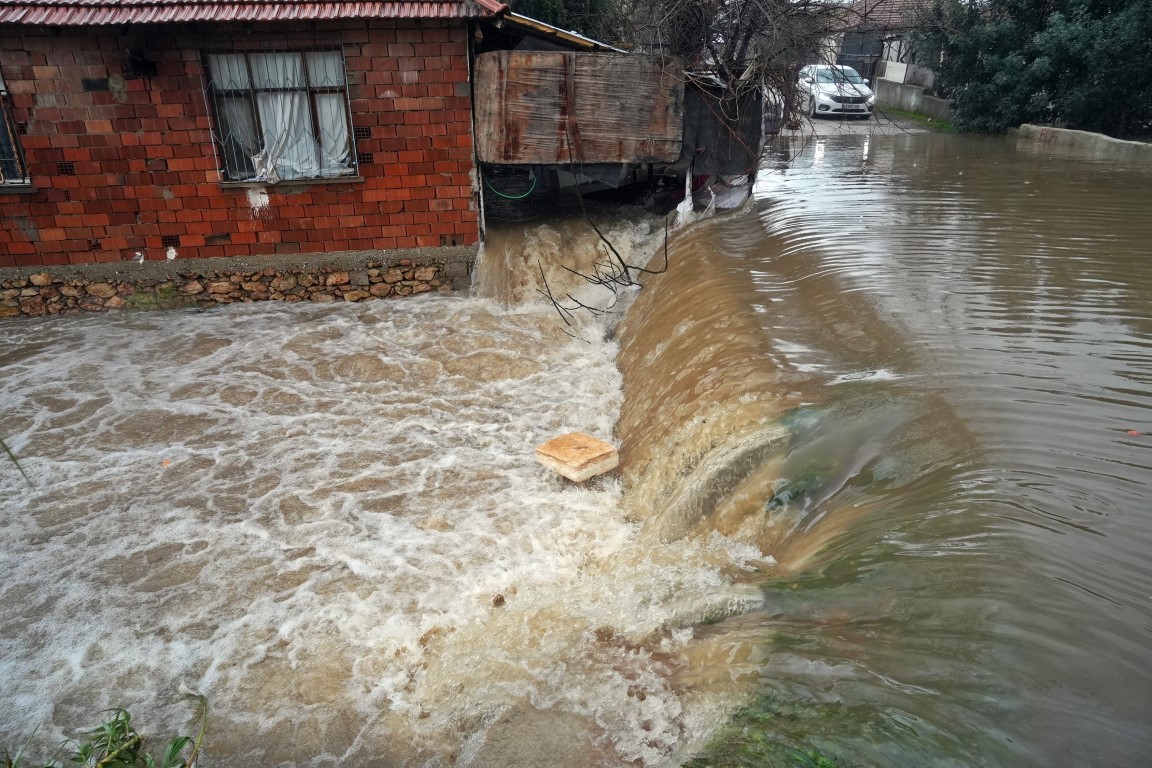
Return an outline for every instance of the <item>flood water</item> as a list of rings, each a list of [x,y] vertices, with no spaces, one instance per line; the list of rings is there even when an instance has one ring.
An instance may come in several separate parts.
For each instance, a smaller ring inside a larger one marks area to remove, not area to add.
[[[124,704],[151,735],[192,730],[188,693],[204,693],[213,708],[202,765],[626,766],[803,764],[814,751],[845,766],[1140,766],[1152,750],[1152,393],[1152,172],[1035,153],[1007,139],[919,135],[781,141],[769,155],[747,212],[694,226],[671,241],[669,272],[647,278],[621,322],[576,311],[569,326],[533,297],[540,260],[566,255],[588,270],[575,220],[495,234],[487,258],[516,272],[482,298],[442,297],[341,306],[249,305],[212,310],[0,323],[0,430],[34,484],[0,465],[0,746],[17,747],[32,731],[45,748]],[[570,429],[614,437],[623,457],[621,473],[577,488],[550,476],[532,460],[534,445]],[[625,223],[603,229],[629,255],[651,227]],[[590,300],[576,277],[548,267],[549,288]]]
[[[776,555],[779,565],[763,585],[765,608],[698,630],[710,654],[694,678],[710,684],[741,678],[756,693],[711,753],[713,764],[761,765],[753,735],[766,734],[834,758],[842,765],[957,766],[1144,765],[1152,753],[1152,359],[1152,172],[1043,154],[1001,138],[918,135],[781,142],[759,181],[752,213],[681,240],[672,262],[690,282],[659,278],[638,301],[621,352],[626,397],[621,422],[632,461],[689,481],[639,475],[626,490],[625,504],[666,538],[716,527]]]

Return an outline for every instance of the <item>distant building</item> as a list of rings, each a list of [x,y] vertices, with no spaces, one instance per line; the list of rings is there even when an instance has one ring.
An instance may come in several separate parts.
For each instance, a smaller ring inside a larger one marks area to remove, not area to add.
[[[920,13],[926,4],[925,0],[854,0],[853,5],[853,22],[842,34],[836,63],[853,67],[865,78],[883,78],[931,88],[933,77],[930,69],[915,66],[914,52],[908,39],[909,35],[920,24]]]

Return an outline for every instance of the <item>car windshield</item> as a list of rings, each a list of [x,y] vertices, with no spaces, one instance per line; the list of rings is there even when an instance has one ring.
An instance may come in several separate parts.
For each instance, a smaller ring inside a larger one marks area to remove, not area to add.
[[[831,68],[822,68],[815,71],[816,81],[823,83],[848,83],[859,84],[864,83],[862,79],[854,69],[847,67],[833,69]]]

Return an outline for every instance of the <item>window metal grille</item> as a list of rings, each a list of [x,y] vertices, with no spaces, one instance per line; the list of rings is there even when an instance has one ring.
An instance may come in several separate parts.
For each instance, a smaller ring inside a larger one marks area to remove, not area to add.
[[[4,81],[0,75],[0,186],[30,185],[31,181],[19,137],[20,133],[10,108],[9,97]]]
[[[222,173],[227,180],[275,183],[283,180],[336,178],[357,173],[354,137],[351,128],[343,53],[339,50],[309,50],[305,51],[262,51],[207,53],[205,60],[207,90],[215,125],[215,139]]]

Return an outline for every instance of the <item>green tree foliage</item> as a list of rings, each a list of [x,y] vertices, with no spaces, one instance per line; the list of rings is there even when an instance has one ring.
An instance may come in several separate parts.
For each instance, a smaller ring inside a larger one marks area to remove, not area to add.
[[[1152,132],[1152,0],[935,0],[916,39],[917,60],[936,69],[942,89],[952,98],[958,125],[962,129],[995,132],[1026,122],[1050,123],[1127,138],[1147,138]]]
[[[619,16],[621,4],[613,0],[513,0],[509,3],[513,12],[539,20],[567,31],[571,31],[601,41],[615,44],[622,42],[621,36],[622,28]]]

